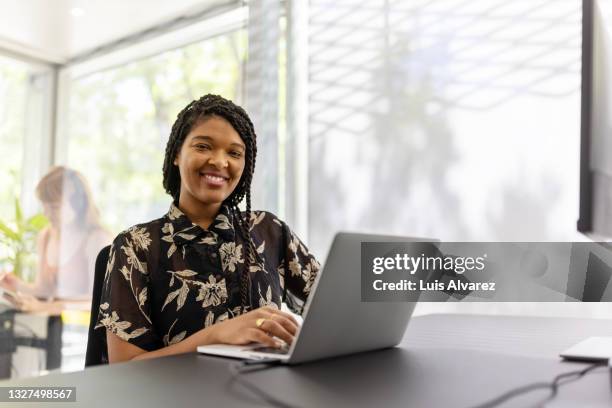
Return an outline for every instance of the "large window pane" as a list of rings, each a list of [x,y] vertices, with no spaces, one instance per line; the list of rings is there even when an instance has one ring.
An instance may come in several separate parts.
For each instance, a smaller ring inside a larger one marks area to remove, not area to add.
[[[14,206],[14,199],[21,194],[21,178],[23,158],[23,148],[25,133],[26,110],[29,70],[27,65],[0,56],[0,173],[2,180],[0,184],[0,218],[5,219],[13,216]]]
[[[10,228],[15,228],[15,204],[16,198],[25,217],[29,217],[40,210],[40,205],[34,196],[34,188],[41,174],[42,169],[48,164],[50,145],[50,92],[52,80],[51,68],[47,66],[27,63],[0,55],[0,175],[2,182],[0,186],[0,220]],[[10,244],[0,238],[0,263],[12,263],[5,258],[12,253]],[[32,266],[23,271],[30,278],[34,271]],[[12,271],[12,265],[8,265],[7,269]]]
[[[244,30],[239,30],[123,66],[75,79],[70,85],[69,126],[67,164],[81,171],[90,182],[104,222],[115,233],[131,225],[158,217],[166,211],[171,200],[162,188],[162,166],[166,142],[177,113],[190,101],[206,93],[218,93],[241,103],[243,88],[243,71],[246,55],[246,36]]]
[[[309,232],[313,251],[324,256],[336,230],[354,230],[461,241],[568,241],[585,239],[577,234],[580,112],[581,4],[578,0],[540,1],[447,1],[383,0],[333,2],[317,0],[310,2],[309,29]],[[546,313],[595,314],[597,305],[523,304],[512,310],[513,305],[452,304],[446,310],[462,311]],[[420,308],[444,306],[423,304]]]
[[[310,76],[310,237],[318,253],[324,254],[336,229],[354,229],[455,240],[575,240],[578,188],[581,11],[579,1],[488,1],[375,1],[311,2],[310,14],[309,72]]]
[[[12,232],[4,231],[0,235],[0,272],[10,272],[27,284],[33,281],[39,269],[36,247],[37,233],[33,231],[42,226],[33,221],[27,225],[33,230],[26,230],[25,225],[30,217],[41,210],[40,204],[36,198],[34,190],[44,167],[48,166],[50,157],[50,132],[52,67],[41,64],[27,63],[6,57],[0,57],[0,180],[0,220]],[[40,372],[41,350],[34,347],[17,347],[10,357],[4,354],[0,368],[0,378],[12,376],[28,376]],[[18,313],[11,317],[10,304],[3,298],[0,307],[5,323],[13,323],[9,331],[5,325],[3,334],[26,338],[44,337],[46,318],[25,313]],[[15,208],[16,199],[21,210],[22,218],[25,222],[17,223]]]

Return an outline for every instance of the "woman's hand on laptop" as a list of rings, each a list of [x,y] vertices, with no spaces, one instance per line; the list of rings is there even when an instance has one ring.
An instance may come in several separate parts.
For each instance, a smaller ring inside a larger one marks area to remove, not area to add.
[[[254,310],[234,318],[223,321],[210,327],[213,332],[214,343],[230,344],[237,345],[244,345],[255,342],[263,344],[270,347],[280,347],[284,344],[273,337],[283,340],[286,344],[291,344],[297,331],[298,324],[294,317],[287,313],[270,306],[266,306]]]

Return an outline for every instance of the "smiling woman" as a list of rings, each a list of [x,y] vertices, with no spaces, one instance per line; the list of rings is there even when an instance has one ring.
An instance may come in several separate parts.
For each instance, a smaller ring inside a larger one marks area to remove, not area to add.
[[[179,205],[194,222],[202,224],[206,228],[218,210],[218,204],[226,199],[237,186],[245,166],[244,152],[246,148],[239,135],[229,123],[221,117],[212,116],[205,119],[194,127],[188,135],[173,164],[179,168],[182,183],[181,188],[183,192],[179,199]]]
[[[158,219],[132,227],[118,235],[111,248],[100,304],[97,329],[106,329],[109,362],[149,358],[195,351],[198,345],[217,343],[240,344],[259,342],[276,348],[292,342],[298,325],[292,315],[280,310],[282,302],[300,314],[320,265],[288,226],[271,213],[251,210],[251,187],[256,157],[256,136],[251,120],[242,108],[219,96],[206,95],[186,106],[178,115],[167,144],[164,165],[164,187],[174,200],[167,214]],[[246,211],[241,211],[237,205],[246,200]]]

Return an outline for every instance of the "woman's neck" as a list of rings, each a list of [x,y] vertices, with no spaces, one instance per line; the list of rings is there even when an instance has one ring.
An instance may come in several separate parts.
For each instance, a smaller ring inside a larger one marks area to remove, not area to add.
[[[190,219],[192,223],[196,224],[205,229],[208,229],[213,220],[217,215],[221,207],[221,203],[206,204],[196,200],[191,200],[180,196],[178,205],[179,209]]]

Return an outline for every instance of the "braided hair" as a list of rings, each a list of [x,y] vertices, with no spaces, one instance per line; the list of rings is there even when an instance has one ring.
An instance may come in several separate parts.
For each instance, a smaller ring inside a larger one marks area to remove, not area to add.
[[[244,109],[231,101],[218,95],[207,94],[198,99],[191,102],[178,114],[175,122],[172,127],[169,139],[167,143],[163,168],[163,185],[167,193],[171,195],[177,204],[179,201],[181,181],[179,168],[174,165],[174,161],[192,127],[203,120],[215,116],[225,119],[236,131],[246,146],[244,170],[234,191],[222,203],[227,206],[237,223],[240,234],[245,242],[244,247],[246,264],[241,279],[241,297],[242,305],[246,307],[250,305],[249,296],[249,270],[251,265],[256,265],[259,259],[255,246],[250,235],[251,205],[251,184],[253,177],[257,153],[256,136],[252,122]],[[246,198],[246,210],[243,214],[237,206]]]

